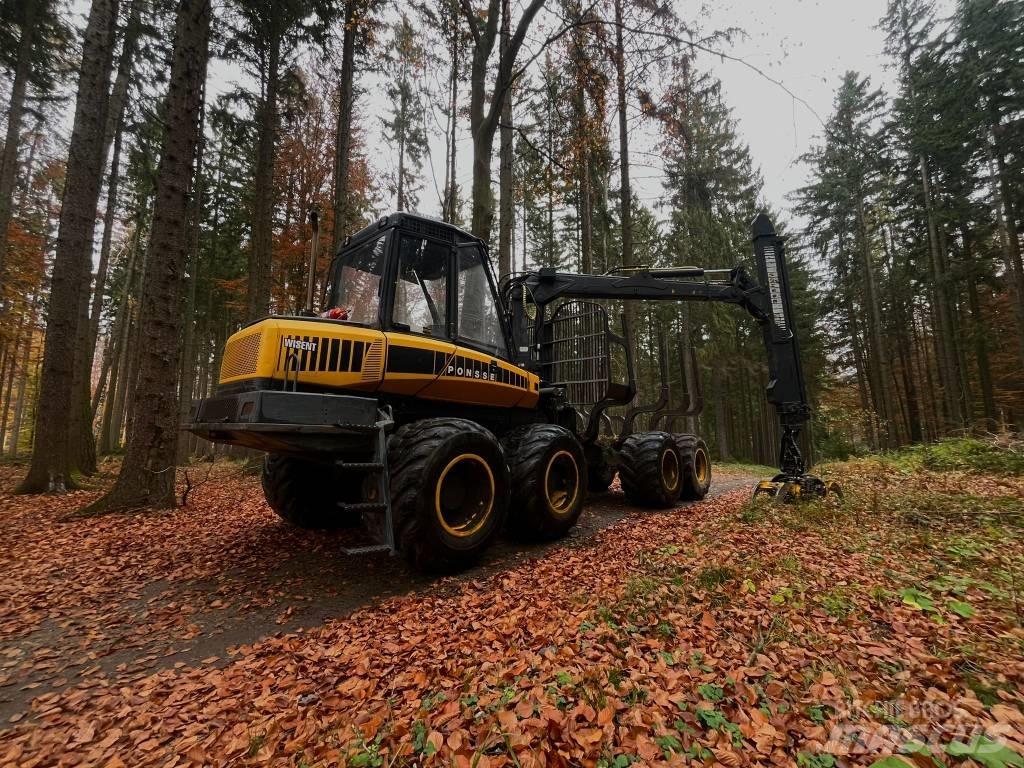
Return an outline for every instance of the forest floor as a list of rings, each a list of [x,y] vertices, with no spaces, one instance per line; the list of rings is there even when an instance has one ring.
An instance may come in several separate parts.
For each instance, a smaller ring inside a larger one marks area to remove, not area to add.
[[[264,504],[258,481],[230,463],[196,466],[187,505],[175,511],[57,522],[100,494],[117,465],[107,464],[94,489],[58,497],[16,497],[9,494],[24,468],[0,465],[0,507],[6,535],[0,559],[0,766],[77,765],[487,766],[681,764],[869,765],[901,750],[886,765],[1024,765],[1024,475],[987,459],[948,465],[932,458],[863,459],[827,468],[848,490],[845,504],[750,505],[751,468],[719,470],[709,500],[658,514],[632,509],[616,491],[593,499],[573,535],[558,543],[532,547],[501,541],[480,566],[458,577],[426,578],[386,555],[344,556],[339,549],[353,533],[302,533],[279,522]]]

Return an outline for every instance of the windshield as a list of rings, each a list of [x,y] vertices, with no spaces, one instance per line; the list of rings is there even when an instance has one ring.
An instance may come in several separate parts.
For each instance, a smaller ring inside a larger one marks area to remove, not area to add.
[[[399,262],[392,319],[395,324],[399,324],[414,332],[442,338],[448,336],[447,317],[447,295],[450,254],[450,246],[423,238],[402,235],[399,250]]]
[[[379,315],[381,278],[384,271],[387,235],[383,234],[376,238],[354,247],[344,252],[337,258],[332,271],[329,292],[330,299],[329,308],[342,310],[342,319],[369,325],[378,324]]]

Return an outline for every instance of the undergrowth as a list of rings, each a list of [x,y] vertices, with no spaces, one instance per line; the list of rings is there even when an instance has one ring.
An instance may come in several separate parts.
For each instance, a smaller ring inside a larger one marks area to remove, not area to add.
[[[882,455],[882,460],[904,470],[913,471],[921,469],[938,472],[959,471],[1007,476],[1024,476],[1024,447],[1019,443],[1001,440],[984,440],[973,438],[956,438],[941,441],[937,443],[909,446],[891,454]]]

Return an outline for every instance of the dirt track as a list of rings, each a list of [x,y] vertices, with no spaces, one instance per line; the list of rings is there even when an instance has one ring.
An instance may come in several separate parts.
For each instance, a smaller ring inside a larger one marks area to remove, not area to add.
[[[593,498],[570,536],[556,543],[529,546],[502,539],[479,566],[455,578],[430,578],[411,571],[401,559],[382,554],[347,556],[340,551],[350,533],[328,534],[295,531],[285,526],[263,505],[256,478],[239,478],[232,468],[233,512],[248,507],[246,514],[224,516],[216,479],[197,489],[189,505],[192,513],[179,523],[174,518],[182,513],[133,517],[127,533],[117,519],[98,522],[55,523],[59,538],[50,552],[34,540],[0,558],[5,609],[0,660],[0,730],[28,717],[32,699],[82,684],[129,682],[166,667],[221,666],[230,660],[233,649],[279,633],[298,632],[347,615],[382,598],[409,593],[439,594],[465,581],[491,575],[558,547],[587,547],[597,532],[627,517],[657,514],[630,507],[618,491]],[[43,575],[47,582],[42,611],[10,584],[41,556],[55,559]],[[113,555],[93,569],[87,561],[65,569],[61,562],[76,557],[76,528],[90,529],[90,535]],[[47,519],[87,503],[96,493],[81,493],[52,502],[32,530],[7,532],[32,539],[46,535]],[[750,484],[752,476],[725,472],[713,482],[713,497]],[[0,506],[17,512],[22,499],[7,495],[17,475],[6,467],[0,482]],[[168,555],[163,546],[187,550],[174,559],[169,577],[161,578],[152,558]],[[185,542],[162,541],[168,526],[192,526]],[[20,624],[12,619],[26,607],[39,619]],[[217,535],[219,546],[206,548],[202,537]],[[205,576],[189,578],[191,571]]]

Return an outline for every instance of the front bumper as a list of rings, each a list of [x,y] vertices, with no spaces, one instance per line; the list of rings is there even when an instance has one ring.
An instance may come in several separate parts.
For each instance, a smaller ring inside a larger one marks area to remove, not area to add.
[[[366,447],[368,435],[376,433],[378,418],[377,398],[318,393],[257,390],[216,396],[198,401],[184,429],[213,442],[242,446],[270,452],[306,454],[320,452],[336,453]]]

